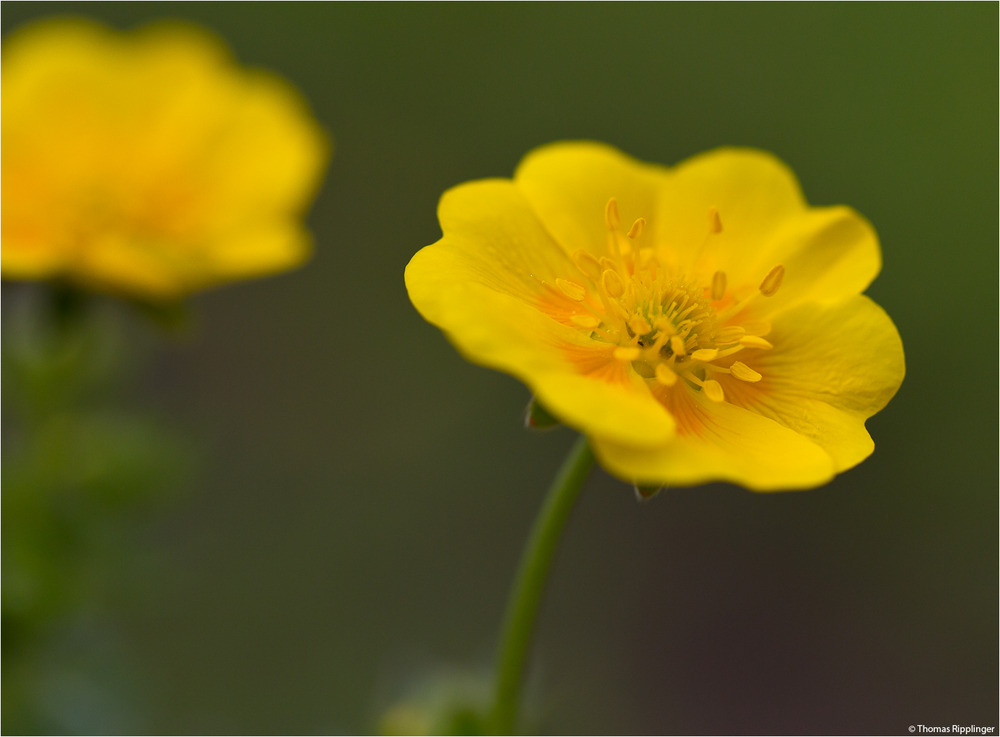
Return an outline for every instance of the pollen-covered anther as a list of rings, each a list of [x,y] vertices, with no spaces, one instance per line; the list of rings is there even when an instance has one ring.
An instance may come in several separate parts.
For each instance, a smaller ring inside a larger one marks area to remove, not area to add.
[[[661,384],[668,387],[675,385],[678,379],[678,375],[668,366],[664,363],[659,363],[655,369],[655,379]]]
[[[766,336],[771,332],[772,326],[770,322],[759,320],[751,320],[747,321],[743,321],[741,324],[745,334],[760,336]]]
[[[632,316],[627,323],[629,327],[635,335],[643,336],[651,332],[652,327],[646,319],[642,316],[637,314]]]
[[[601,278],[601,283],[606,293],[611,297],[616,299],[622,296],[625,290],[625,286],[620,275],[615,270],[606,269]]]
[[[675,355],[680,356],[686,355],[686,350],[683,339],[680,336],[672,335],[669,342],[670,344],[671,350]]]
[[[762,295],[766,297],[773,296],[778,290],[782,282],[785,271],[784,266],[779,264],[771,269],[760,284],[759,290]]]
[[[627,234],[628,238],[633,240],[640,237],[645,227],[646,222],[644,218],[638,218],[633,224]]]
[[[714,348],[709,349],[700,349],[696,350],[691,353],[691,358],[696,361],[705,362],[710,362],[716,359],[719,355],[719,350]]]
[[[641,356],[642,350],[633,346],[619,346],[614,349],[612,356],[617,360],[625,362],[630,362],[638,360]]]
[[[557,286],[563,294],[572,300],[577,301],[583,301],[586,295],[587,291],[585,287],[575,282],[560,278],[556,278],[556,283]]]
[[[600,320],[596,317],[592,315],[574,315],[570,317],[570,321],[577,326],[588,329],[592,329],[598,327],[600,324]]]
[[[761,337],[753,335],[745,335],[738,340],[741,346],[748,348],[755,348],[768,350],[773,348],[773,344]]]
[[[600,277],[603,270],[599,261],[591,254],[579,248],[572,256],[574,263],[583,275],[592,281],[597,281]]]
[[[620,216],[618,208],[618,204],[616,198],[612,197],[606,204],[605,213],[605,220],[607,228],[612,231],[616,231],[620,225]]]
[[[675,328],[673,323],[669,318],[661,316],[654,321],[654,326],[661,335],[665,334],[668,336],[675,334]]]
[[[704,381],[702,385],[705,394],[711,401],[718,402],[724,401],[725,396],[721,384],[715,380],[710,379]]]
[[[721,219],[717,208],[713,206],[709,208],[708,214],[709,226],[711,233],[716,234],[721,233],[723,228]]]
[[[721,329],[716,333],[715,339],[716,345],[725,345],[738,342],[747,332],[745,328],[741,326],[728,326]]]
[[[739,361],[735,361],[730,367],[730,372],[732,376],[742,381],[753,383],[758,382],[762,379],[762,375],[745,364]]]
[[[726,273],[722,271],[716,271],[712,278],[711,289],[710,291],[712,300],[720,300],[725,295],[727,283]]]

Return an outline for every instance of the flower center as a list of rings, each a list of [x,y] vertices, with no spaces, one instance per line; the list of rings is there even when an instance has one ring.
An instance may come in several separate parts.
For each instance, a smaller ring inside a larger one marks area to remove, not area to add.
[[[652,248],[640,246],[645,220],[640,218],[623,235],[616,200],[611,198],[605,210],[610,256],[597,257],[580,249],[572,257],[582,279],[555,279],[559,295],[574,304],[568,313],[569,322],[597,342],[607,344],[612,360],[629,364],[636,374],[662,387],[673,387],[679,380],[701,390],[713,401],[724,400],[723,386],[713,377],[723,373],[745,382],[758,382],[763,376],[743,362],[730,358],[743,350],[767,350],[773,346],[762,337],[771,330],[767,323],[740,320],[744,306],[757,297],[774,295],[783,279],[784,267],[774,266],[757,289],[741,297],[730,290],[725,272],[717,270],[707,283],[672,273],[659,262]],[[711,209],[706,241],[723,230],[718,212]]]

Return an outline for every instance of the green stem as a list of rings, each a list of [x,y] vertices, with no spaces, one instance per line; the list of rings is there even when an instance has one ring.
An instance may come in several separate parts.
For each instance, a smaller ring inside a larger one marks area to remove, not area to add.
[[[594,460],[586,438],[580,437],[561,467],[548,492],[543,506],[536,520],[522,558],[515,582],[508,601],[497,660],[491,727],[494,734],[511,734],[515,726],[526,657],[531,641],[538,607],[559,535],[578,496]]]

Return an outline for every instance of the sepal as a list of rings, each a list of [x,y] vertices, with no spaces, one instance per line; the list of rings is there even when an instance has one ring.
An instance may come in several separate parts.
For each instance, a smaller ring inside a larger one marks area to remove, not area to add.
[[[659,494],[666,486],[653,486],[636,484],[633,486],[637,501],[641,503],[649,501]]]
[[[558,426],[562,423],[542,406],[537,397],[533,397],[529,403],[525,413],[525,427],[532,429],[541,430],[549,429]]]

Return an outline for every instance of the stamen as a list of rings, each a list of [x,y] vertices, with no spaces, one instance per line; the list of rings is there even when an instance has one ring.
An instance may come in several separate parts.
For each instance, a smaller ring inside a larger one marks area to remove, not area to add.
[[[609,296],[616,299],[622,296],[625,290],[625,286],[620,275],[614,270],[608,269],[604,271],[601,280],[602,286]]]
[[[572,256],[574,262],[578,269],[588,278],[596,282],[600,277],[602,270],[599,261],[591,254],[579,248]]]
[[[642,336],[651,332],[652,328],[648,321],[643,316],[636,314],[631,317],[628,321],[628,325],[635,335]]]
[[[717,344],[722,345],[737,342],[748,332],[742,326],[728,326],[723,328],[716,333],[715,340]]]
[[[725,294],[727,283],[726,274],[721,270],[715,272],[712,279],[711,292],[711,296],[713,300],[720,300]]]
[[[762,375],[742,362],[720,360],[746,349],[768,350],[774,346],[762,337],[771,329],[769,323],[748,321],[741,314],[752,299],[772,296],[781,286],[785,268],[779,264],[768,272],[758,289],[747,294],[741,289],[730,291],[726,271],[714,270],[709,281],[690,281],[675,271],[676,264],[660,264],[653,248],[638,246],[648,221],[641,217],[635,220],[627,232],[623,232],[617,198],[608,199],[605,209],[608,249],[603,256],[580,249],[571,255],[578,272],[575,279],[556,278],[551,290],[581,304],[562,319],[605,347],[603,355],[629,367],[638,376],[665,389],[680,385],[701,390],[710,402],[726,402],[724,389],[721,374],[729,374],[736,380],[752,383],[762,381]],[[716,207],[708,210],[709,227],[695,262],[697,266],[714,242],[712,236],[722,232],[722,222]]]
[[[710,231],[711,233],[716,234],[721,233],[723,228],[721,219],[718,211],[716,207],[713,206],[709,208],[708,215]]]
[[[600,321],[597,317],[590,315],[574,315],[570,317],[571,322],[580,327],[590,329],[594,328],[600,325]]]
[[[583,301],[586,295],[586,288],[580,284],[560,278],[556,278],[556,286],[569,298],[575,301]]]
[[[762,375],[750,368],[745,364],[739,361],[735,361],[730,367],[730,371],[733,376],[738,379],[747,382],[758,382],[762,379]]]
[[[743,347],[763,349],[772,349],[773,345],[768,341],[763,338],[753,335],[746,335],[739,339],[739,342]]]
[[[655,373],[655,379],[661,384],[668,387],[673,386],[678,381],[678,375],[664,363],[660,363],[656,366]]]
[[[698,349],[691,353],[691,358],[696,361],[706,362],[710,362],[714,360],[718,357],[719,351],[720,350],[712,348],[713,349]]]
[[[746,321],[742,322],[742,325],[746,334],[761,336],[767,336],[771,331],[772,327],[770,322],[760,320],[756,321]]]
[[[704,392],[708,399],[715,402],[720,402],[724,401],[724,392],[720,383],[715,380],[710,379],[704,381],[702,385]]]
[[[766,297],[772,296],[776,293],[782,282],[785,271],[783,265],[777,265],[770,270],[761,283],[759,289],[761,294]]]
[[[605,220],[607,228],[612,231],[616,231],[620,225],[620,217],[616,198],[612,197],[607,203],[605,211]]]
[[[614,349],[613,353],[613,357],[619,361],[628,362],[636,361],[641,355],[641,350],[637,347],[631,346],[627,347],[623,346],[619,346]]]
[[[655,320],[655,328],[662,333],[666,333],[668,336],[674,334],[674,326],[670,319],[664,316],[662,316]]]

